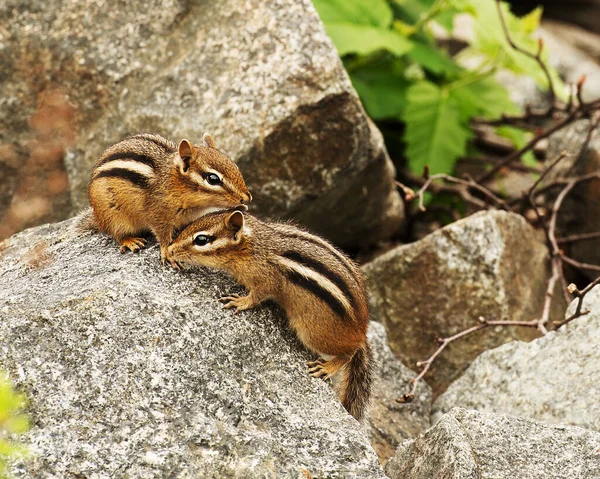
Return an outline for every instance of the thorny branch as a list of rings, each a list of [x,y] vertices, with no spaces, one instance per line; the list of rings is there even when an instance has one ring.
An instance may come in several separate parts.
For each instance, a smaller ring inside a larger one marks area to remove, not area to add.
[[[560,211],[565,199],[576,186],[588,181],[600,180],[600,171],[564,178],[560,178],[544,183],[550,172],[569,155],[564,151],[543,170],[528,191],[518,198],[504,198],[486,185],[502,169],[508,167],[544,139],[579,119],[590,119],[587,134],[575,159],[573,165],[580,161],[600,123],[600,99],[587,103],[583,102],[582,93],[585,76],[571,90],[567,104],[558,100],[549,69],[542,59],[543,41],[539,40],[537,53],[532,53],[516,45],[510,36],[500,5],[500,0],[495,0],[506,39],[513,49],[535,60],[547,78],[550,104],[547,109],[535,111],[528,105],[524,114],[519,116],[502,116],[498,121],[476,120],[489,126],[512,125],[528,130],[536,130],[535,123],[545,119],[555,122],[539,132],[523,147],[509,153],[503,158],[493,161],[493,167],[477,178],[457,178],[450,175],[441,174],[429,176],[427,167],[422,178],[409,174],[404,174],[408,181],[419,186],[417,191],[401,183],[396,183],[403,190],[407,204],[418,198],[418,211],[424,211],[424,192],[452,194],[461,198],[476,209],[501,209],[513,211],[518,205],[522,214],[526,204],[532,209],[539,225],[544,231],[550,253],[551,274],[548,280],[542,312],[539,318],[529,321],[493,321],[480,317],[478,324],[448,337],[437,339],[438,347],[428,359],[416,363],[421,370],[412,381],[410,391],[396,400],[401,403],[408,403],[413,400],[419,383],[430,369],[434,362],[449,344],[473,333],[493,326],[537,328],[544,335],[548,331],[553,294],[559,282],[566,301],[570,302],[570,295],[574,295],[577,300],[575,311],[564,320],[552,323],[552,331],[590,312],[583,309],[583,299],[600,281],[600,276],[580,291],[574,283],[567,286],[564,270],[565,263],[579,270],[600,271],[600,266],[581,262],[567,256],[560,245],[600,238],[600,231],[557,238],[557,224]]]

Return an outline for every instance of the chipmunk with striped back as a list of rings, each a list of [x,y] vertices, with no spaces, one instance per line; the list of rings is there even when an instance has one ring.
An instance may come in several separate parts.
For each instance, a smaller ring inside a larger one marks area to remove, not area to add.
[[[359,269],[351,260],[322,238],[286,223],[264,222],[240,211],[210,213],[195,221],[183,230],[169,247],[169,254],[180,264],[204,266],[225,270],[249,290],[247,296],[232,295],[221,298],[225,308],[235,308],[235,312],[251,309],[269,298],[282,306],[292,327],[304,345],[321,356],[329,356],[328,361],[321,358],[308,364],[311,376],[326,379],[341,371],[340,396],[343,405],[356,419],[361,419],[368,405],[373,373],[373,358],[366,334],[369,320],[364,281]]]
[[[236,207],[246,208],[244,204],[252,200],[241,173],[233,161],[216,149],[213,138],[208,134],[204,134],[202,144],[193,144],[184,138],[177,146],[171,141],[154,134],[137,134],[123,140],[108,148],[97,162],[93,170],[89,186],[89,197],[93,213],[93,227],[99,231],[110,234],[120,246],[121,252],[138,251],[145,246],[146,240],[141,236],[147,232],[153,232],[160,245],[162,262],[168,261],[174,268],[180,268],[167,251],[176,229],[211,211]]]

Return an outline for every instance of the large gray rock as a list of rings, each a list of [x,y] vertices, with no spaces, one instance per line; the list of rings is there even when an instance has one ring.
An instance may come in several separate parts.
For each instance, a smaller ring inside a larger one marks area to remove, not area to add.
[[[413,441],[406,441],[398,450],[397,455],[386,465],[386,472],[391,479],[505,479],[509,478],[528,479],[590,479],[600,477],[600,434],[580,428],[564,426],[551,426],[517,417],[487,414],[456,408],[447,414],[425,434]]]
[[[297,477],[303,467],[315,477],[356,478],[383,478],[381,467],[360,425],[345,412],[331,387],[308,376],[305,363],[311,357],[294,338],[281,313],[269,306],[236,315],[221,309],[217,297],[240,288],[220,273],[204,271],[180,273],[161,266],[157,246],[137,254],[121,255],[110,238],[75,234],[71,221],[30,229],[5,241],[0,248],[0,364],[29,399],[32,428],[25,437],[32,457],[14,465],[15,478],[91,477],[95,478],[212,477],[268,478]]]
[[[544,299],[549,266],[547,249],[523,217],[510,213],[496,211],[479,213],[445,227],[412,244],[397,247],[364,266],[371,292],[374,318],[384,324],[388,332],[391,349],[410,368],[418,361],[425,360],[437,347],[435,338],[449,336],[477,324],[479,315],[488,320],[501,320],[530,321],[540,316]],[[535,330],[505,327],[472,334],[452,344],[435,362],[428,380],[435,393],[444,390],[466,367],[481,352],[517,338],[532,339],[537,334]]]
[[[71,188],[71,202],[62,210],[63,215],[86,204],[86,186],[93,163],[105,148],[127,134],[142,131],[158,132],[175,139],[185,137],[199,139],[205,130],[213,134],[218,147],[238,162],[255,198],[254,208],[264,214],[295,218],[346,248],[359,248],[391,235],[399,226],[403,213],[402,202],[394,184],[394,170],[378,130],[368,119],[332,44],[309,0],[229,0],[209,2],[151,0],[140,10],[139,3],[128,0],[113,8],[91,0],[76,2],[66,8],[54,0],[40,8],[31,3],[9,0],[0,7],[0,21],[4,27],[0,65],[4,82],[0,108],[0,128],[27,159],[29,141],[36,136],[28,126],[28,119],[40,106],[36,94],[58,88],[67,92],[77,111],[74,135],[62,144]]]
[[[434,419],[456,406],[488,412],[504,413],[556,424],[569,424],[600,430],[600,316],[600,287],[596,287],[584,299],[584,308],[592,310],[589,314],[577,319],[560,329],[530,343],[514,342],[484,353],[475,360],[462,377],[452,384],[448,389],[434,404]],[[567,316],[574,312],[574,302],[567,311]]]
[[[368,334],[372,346],[377,367],[373,389],[372,403],[369,411],[368,420],[371,443],[383,463],[393,456],[396,449],[403,440],[417,436],[429,428],[432,396],[430,387],[423,382],[419,383],[413,403],[403,404],[398,403],[396,399],[405,393],[410,381],[416,374],[403,365],[394,355],[389,347],[385,328],[380,323],[371,322]]]
[[[557,133],[550,138],[547,157],[547,163],[552,162],[564,151],[571,155],[560,162],[550,173],[547,177],[546,184],[556,180],[600,171],[600,140],[597,131],[579,158],[580,153],[587,137],[589,126],[589,120],[582,120]],[[560,212],[558,224],[558,236],[566,236],[600,232],[600,179],[583,182],[573,188],[564,201]],[[600,265],[600,249],[598,245],[598,237],[587,240],[574,242],[569,244],[561,244],[561,248],[573,259],[589,264]],[[595,279],[599,273],[590,270],[584,270],[590,279]]]

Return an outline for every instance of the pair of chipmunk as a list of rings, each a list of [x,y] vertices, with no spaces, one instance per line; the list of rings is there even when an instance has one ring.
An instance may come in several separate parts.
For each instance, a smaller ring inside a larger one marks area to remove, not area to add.
[[[345,408],[357,419],[361,419],[368,405],[372,379],[372,354],[366,335],[369,320],[364,282],[359,269],[349,258],[323,239],[289,224],[261,221],[245,212],[252,197],[236,164],[217,149],[211,136],[205,133],[202,144],[194,144],[184,139],[177,145],[157,135],[138,134],[111,146],[96,163],[90,180],[89,193],[95,229],[113,236],[122,251],[136,252],[145,246],[144,234],[151,231],[159,241],[162,260],[179,269],[184,264],[210,267],[225,270],[249,290],[247,296],[232,295],[219,298],[226,308],[235,308],[235,312],[251,309],[266,300],[274,300],[284,308],[290,324],[306,347],[322,357],[308,364],[310,375],[327,380],[341,370],[340,397]],[[175,231],[184,228],[175,238]]]

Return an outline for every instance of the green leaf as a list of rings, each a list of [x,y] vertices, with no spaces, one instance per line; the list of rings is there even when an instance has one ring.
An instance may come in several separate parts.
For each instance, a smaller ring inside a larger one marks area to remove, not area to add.
[[[359,25],[348,23],[326,23],[325,26],[327,32],[333,41],[337,49],[340,56],[352,53],[366,55],[382,49],[386,50],[398,56],[402,55],[409,51],[412,47],[412,43],[407,39],[395,31],[376,27]]]
[[[532,134],[521,129],[509,126],[502,126],[495,129],[497,134],[510,140],[517,149],[522,148],[531,138]],[[530,167],[535,167],[539,164],[532,151],[528,151],[521,158],[523,164]]]
[[[465,56],[474,51],[496,60],[498,65],[519,74],[526,74],[532,76],[541,87],[547,88],[548,84],[545,74],[536,61],[528,56],[514,49],[507,40],[494,0],[470,0],[470,5],[475,19],[473,27],[474,38],[469,48],[460,55]],[[538,52],[539,46],[538,41],[533,34],[539,26],[542,11],[541,6],[521,18],[519,18],[512,14],[508,5],[502,1],[501,9],[512,41],[518,46],[534,54]],[[563,95],[564,90],[563,83],[558,74],[553,68],[549,68],[553,83],[556,87],[557,94]],[[548,52],[544,49],[541,56],[543,61],[548,65]]]
[[[448,77],[459,73],[461,69],[456,63],[449,58],[445,52],[437,47],[420,42],[414,42],[413,46],[407,54],[409,58],[418,63],[423,67],[435,75]]]
[[[409,166],[413,172],[420,174],[427,164],[430,168],[431,173],[448,173],[452,171],[457,158],[464,154],[467,140],[472,136],[469,128],[462,123],[458,107],[455,100],[451,98],[447,89],[441,88],[427,81],[421,81],[410,87],[407,93],[407,102],[403,118],[406,124],[405,136],[407,145],[406,153],[408,158]]]
[[[453,22],[455,14],[461,13],[460,11],[454,8],[449,8],[442,11],[434,16],[434,20],[447,30],[449,32],[453,30]]]
[[[348,23],[385,28],[389,27],[392,21],[393,15],[392,11],[386,0],[368,0],[368,2],[361,0],[313,0],[313,3],[323,23]]]
[[[519,108],[511,101],[509,94],[505,87],[503,86],[493,78],[489,77],[484,77],[468,82],[462,82],[459,80],[449,86],[451,97],[456,101],[459,106],[461,114],[461,120],[466,123],[474,116],[478,116],[490,119],[498,118],[503,114],[515,114],[519,112]]]
[[[354,87],[357,91],[370,117],[376,120],[399,117],[404,110],[406,93],[408,83],[403,77],[392,74],[391,66],[385,64],[379,68],[373,67],[369,67],[351,72],[350,77]]]
[[[392,0],[392,6],[395,18],[400,20],[407,24],[415,24],[423,14],[432,6],[433,2],[429,1],[409,0]]]

